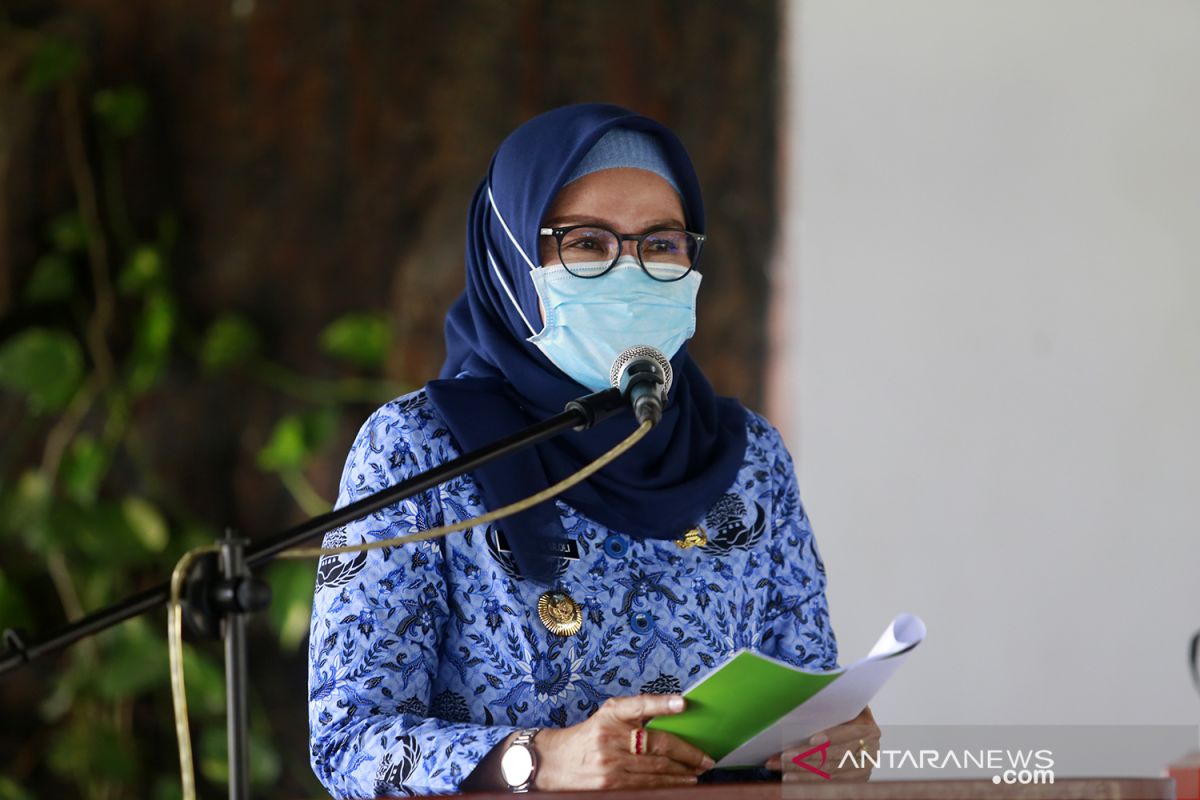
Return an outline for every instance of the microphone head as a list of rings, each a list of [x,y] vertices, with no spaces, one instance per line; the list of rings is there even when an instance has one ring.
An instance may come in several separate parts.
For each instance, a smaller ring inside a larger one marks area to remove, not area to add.
[[[610,371],[610,385],[623,390],[622,381],[626,368],[635,361],[649,361],[655,364],[661,372],[663,379],[662,395],[664,398],[671,388],[673,379],[673,372],[670,362],[661,351],[656,348],[645,345],[636,345],[626,349],[619,354],[613,364]]]

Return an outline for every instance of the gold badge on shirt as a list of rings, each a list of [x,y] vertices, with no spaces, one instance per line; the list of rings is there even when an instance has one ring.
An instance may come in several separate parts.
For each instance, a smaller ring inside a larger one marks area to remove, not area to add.
[[[702,547],[707,544],[707,538],[704,532],[701,528],[697,527],[686,531],[681,539],[677,539],[675,542],[680,549],[687,549],[693,547]]]
[[[551,633],[565,637],[573,635],[581,629],[582,623],[582,610],[578,603],[567,593],[561,590],[550,590],[541,595],[537,604],[537,609],[540,620]]]

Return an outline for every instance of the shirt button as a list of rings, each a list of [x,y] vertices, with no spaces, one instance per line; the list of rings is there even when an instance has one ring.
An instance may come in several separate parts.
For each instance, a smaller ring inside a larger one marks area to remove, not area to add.
[[[654,623],[654,618],[651,614],[644,612],[633,612],[630,617],[630,626],[634,633],[643,635],[649,633]]]
[[[623,537],[613,534],[609,534],[605,539],[603,543],[603,549],[610,557],[619,558],[624,556],[628,550],[628,544]]]

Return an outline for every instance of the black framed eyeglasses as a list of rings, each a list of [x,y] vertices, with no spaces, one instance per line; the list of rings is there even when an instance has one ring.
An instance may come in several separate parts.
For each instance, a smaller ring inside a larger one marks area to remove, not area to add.
[[[619,234],[603,226],[589,225],[576,225],[567,227],[539,229],[540,235],[555,237],[558,260],[571,274],[581,278],[598,278],[609,272],[618,260],[624,241],[636,241],[637,259],[644,272],[655,281],[669,282],[683,279],[697,264],[706,235],[675,228],[656,228],[639,235]]]

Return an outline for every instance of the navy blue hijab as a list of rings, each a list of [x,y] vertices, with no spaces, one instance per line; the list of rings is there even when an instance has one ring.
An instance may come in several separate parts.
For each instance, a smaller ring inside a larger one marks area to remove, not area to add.
[[[439,379],[428,384],[429,397],[465,453],[562,411],[568,401],[590,392],[552,364],[528,338],[541,329],[537,295],[528,271],[539,263],[539,227],[554,198],[579,161],[605,132],[615,127],[645,131],[658,139],[681,191],[689,230],[704,232],[703,204],[697,177],[683,145],[669,129],[648,118],[614,105],[586,104],[559,108],[539,115],[516,129],[499,147],[469,209],[466,245],[466,289],[450,309],[445,328],[447,358]],[[671,360],[675,376],[662,421],[629,452],[561,497],[588,518],[634,538],[675,539],[697,524],[734,481],[746,448],[746,413],[736,399],[718,398],[684,346]],[[570,432],[474,471],[488,507],[493,509],[528,496],[582,468],[630,434],[636,426],[632,414],[622,414],[583,432]],[[554,579],[554,540],[566,537],[552,500],[499,522],[522,576],[544,584]]]

